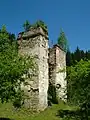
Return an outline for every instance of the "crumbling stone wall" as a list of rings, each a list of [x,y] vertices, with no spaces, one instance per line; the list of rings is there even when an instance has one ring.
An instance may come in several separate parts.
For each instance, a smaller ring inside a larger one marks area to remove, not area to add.
[[[21,85],[23,90],[24,90],[25,95],[29,97],[26,100],[25,98],[24,104],[26,108],[30,108],[33,110],[43,110],[47,107],[48,103],[48,94],[47,96],[48,89],[48,85],[49,83],[53,85],[55,87],[57,96],[60,100],[60,97],[63,101],[67,97],[66,94],[66,87],[67,83],[65,79],[66,77],[66,54],[58,45],[54,45],[53,48],[49,48],[49,51],[48,48],[48,38],[47,34],[43,31],[43,29],[39,27],[40,28],[33,29],[32,27],[29,31],[20,33],[18,37],[19,50],[19,54],[31,56],[34,56],[36,62],[38,67],[37,70],[37,72],[33,75],[32,79],[29,78],[25,80],[29,83],[26,85]],[[30,70],[29,71],[30,73]]]
[[[56,50],[52,48],[49,48],[49,83],[55,85],[55,81],[56,75],[55,73],[56,69],[55,70],[56,67],[56,61],[55,63],[56,59],[55,54]]]
[[[67,83],[65,79],[66,77],[66,54],[58,45],[54,45],[53,48],[49,49],[49,82],[53,84],[56,88],[56,92],[58,99],[60,99],[65,100],[66,96],[66,87]]]
[[[38,28],[36,29],[31,29],[30,31],[26,32],[21,36],[19,35],[18,39],[19,47],[19,54],[27,55],[30,56],[34,56],[35,60],[37,64],[38,68],[36,75],[33,76],[33,80],[29,79],[27,80],[29,84],[26,86],[22,85],[22,89],[23,88],[25,93],[28,97],[28,99],[25,99],[25,104],[24,104],[26,108],[30,108],[36,110],[44,110],[47,106],[47,99],[48,83],[48,36],[43,32],[42,28]]]

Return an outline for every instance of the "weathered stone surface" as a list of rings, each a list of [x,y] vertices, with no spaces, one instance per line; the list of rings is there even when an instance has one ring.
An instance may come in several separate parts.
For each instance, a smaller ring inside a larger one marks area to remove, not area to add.
[[[51,83],[56,86],[56,90],[57,96],[59,99],[65,100],[66,96],[66,90],[65,92],[67,83],[65,79],[66,77],[66,54],[58,45],[54,45],[56,46],[53,46],[53,48],[49,50],[49,79],[50,83]]]
[[[49,51],[48,48],[48,37],[41,28],[37,28],[35,31],[35,29],[31,29],[31,31],[26,32],[19,36],[18,38],[19,50],[19,54],[31,56],[34,56],[36,62],[38,67],[38,69],[36,73],[33,73],[33,75],[32,79],[28,78],[27,77],[25,82],[29,84],[26,85],[22,84],[22,90],[23,88],[25,94],[27,97],[24,102],[26,103],[24,104],[26,108],[30,108],[33,110],[43,110],[48,106],[48,102],[47,98],[48,98],[47,92],[48,90],[48,86],[49,82],[56,87],[56,92],[59,99],[65,100],[66,96],[66,87],[67,83],[65,79],[66,77],[66,54],[58,45],[54,45],[53,48],[49,48]],[[28,72],[30,73],[31,71],[29,70]]]
[[[27,81],[29,85],[26,86],[22,85],[22,89],[24,89],[25,95],[29,96],[28,97],[25,101],[25,107],[27,108],[31,108],[32,110],[36,109],[37,110],[44,110],[47,106],[48,104],[47,99],[48,83],[48,40],[45,36],[41,34],[36,34],[37,32],[37,29],[36,31],[34,30],[33,32],[31,31],[28,32],[24,34],[24,35],[21,40],[18,41],[19,45],[19,54],[31,56],[34,56],[35,58],[36,64],[37,62],[38,70],[37,69],[38,74],[32,78],[34,79],[32,80],[28,79]],[[30,37],[35,33],[36,35],[37,36]],[[43,32],[44,33],[42,29],[40,28],[39,30]]]
[[[48,39],[48,35],[45,33],[41,27],[35,28],[31,27],[33,28],[30,28],[30,30],[23,33],[22,36],[23,39],[28,38],[32,38],[30,37],[34,38],[33,37],[41,35]],[[20,39],[20,34],[19,37]]]

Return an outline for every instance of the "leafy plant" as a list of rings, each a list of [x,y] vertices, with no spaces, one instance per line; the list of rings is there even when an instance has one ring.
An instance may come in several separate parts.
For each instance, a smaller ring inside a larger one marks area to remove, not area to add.
[[[90,91],[89,93],[90,89],[90,61],[86,61],[80,60],[82,61],[78,62],[77,63],[75,66],[67,67],[67,72],[68,88],[68,101],[71,103],[79,105],[83,104],[85,101],[89,101],[90,97]]]
[[[11,45],[10,43],[9,34],[6,33],[8,33],[7,30],[2,28],[0,34],[0,98],[2,102],[2,103],[6,101],[7,103],[10,100],[14,102],[15,102],[16,98],[17,99],[20,101],[22,101],[23,96],[23,92],[21,88],[21,83],[25,81],[25,78],[22,77],[24,73],[25,75],[27,70],[28,71],[30,68],[33,72],[35,68],[35,66],[33,60],[33,58],[26,56],[20,56],[18,53],[16,45],[16,41],[13,41]]]

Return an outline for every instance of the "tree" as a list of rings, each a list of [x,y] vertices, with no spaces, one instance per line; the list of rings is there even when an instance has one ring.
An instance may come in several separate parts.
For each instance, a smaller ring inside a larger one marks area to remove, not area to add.
[[[67,72],[68,88],[68,101],[73,104],[78,105],[80,105],[84,103],[85,102],[89,102],[90,98],[90,91],[89,93],[90,89],[90,61],[85,61],[81,60],[80,62],[76,62],[78,63],[74,66],[69,67],[67,68]]]
[[[47,34],[47,27],[45,23],[41,20],[38,20],[36,23],[37,27],[41,27]]]
[[[74,57],[76,61],[77,59],[78,63],[81,59],[81,52],[78,46],[77,47],[77,48],[75,52],[74,53]]]
[[[16,39],[15,34],[9,33],[8,32],[9,36],[10,43],[11,45],[14,41],[15,42]]]
[[[90,60],[90,50],[88,50],[88,60]]]
[[[83,50],[81,50],[81,59],[85,60],[83,59],[85,59],[85,54]]]
[[[18,53],[16,49],[16,43],[14,42],[13,41],[11,45],[10,43],[9,34],[8,35],[6,30],[3,31],[3,33],[1,28],[0,37],[0,98],[3,104],[4,101],[9,102],[7,101],[12,100],[14,103],[17,98],[19,102],[22,100],[23,96],[23,92],[21,88],[21,83],[24,82],[25,82],[25,78],[21,77],[24,75],[22,74],[27,74],[27,72],[30,68],[33,71],[35,71],[35,65],[33,59],[34,58],[29,57],[29,58],[26,56],[22,56],[18,55]]]
[[[28,20],[27,19],[23,25],[25,31],[28,31],[29,30],[31,26]]]
[[[72,55],[69,49],[68,48],[66,55],[66,64],[67,66],[71,66],[73,62],[72,59]]]
[[[68,48],[67,42],[67,39],[64,32],[61,30],[60,35],[58,39],[58,44],[66,53]]]
[[[10,42],[8,33],[6,29],[5,25],[3,25],[1,30],[0,31],[0,52],[4,51],[5,49],[5,48],[9,42]]]
[[[3,33],[8,33],[6,29],[6,26],[4,25],[2,25],[2,29],[0,31]]]
[[[90,50],[86,51],[85,55],[86,59],[90,60]]]

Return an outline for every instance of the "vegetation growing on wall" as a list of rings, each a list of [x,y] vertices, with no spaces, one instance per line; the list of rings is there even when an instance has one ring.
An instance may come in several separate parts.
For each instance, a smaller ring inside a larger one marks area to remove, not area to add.
[[[25,31],[31,30],[29,29],[32,28],[36,28],[41,27],[47,35],[48,31],[46,24],[41,20],[36,21],[34,24],[30,24],[30,23],[27,19],[23,25]]]
[[[31,26],[29,21],[27,19],[23,25],[25,31],[28,31],[29,30]]]
[[[48,94],[48,105],[57,104],[58,104],[58,99],[56,95],[56,88],[53,84],[49,83]]]

